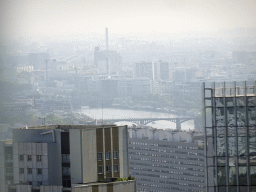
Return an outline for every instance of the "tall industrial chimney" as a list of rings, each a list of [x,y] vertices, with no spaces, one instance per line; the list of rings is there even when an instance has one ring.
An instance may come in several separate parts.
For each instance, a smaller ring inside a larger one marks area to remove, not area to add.
[[[105,31],[106,35],[106,50],[108,50],[108,29],[107,27]]]

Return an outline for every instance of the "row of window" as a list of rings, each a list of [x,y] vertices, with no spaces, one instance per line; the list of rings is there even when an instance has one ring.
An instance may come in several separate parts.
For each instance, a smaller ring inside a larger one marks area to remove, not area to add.
[[[169,155],[163,155],[155,153],[151,153],[139,152],[129,152],[129,154],[139,155],[150,156],[158,156],[173,157]],[[183,152],[177,151],[173,151],[173,153],[181,154],[196,155],[204,156],[205,155],[201,153]],[[129,146],[129,149],[136,149],[135,147],[131,148]]]
[[[20,155],[19,158],[20,161],[24,161],[25,157],[25,155]],[[32,155],[27,155],[27,161],[32,161]],[[41,155],[36,155],[36,161],[41,161]]]
[[[169,170],[171,171],[167,171],[156,169],[151,169],[147,167],[131,167],[130,169],[140,170],[144,171],[159,172],[173,173],[173,171]],[[177,169],[187,171],[185,170],[190,171],[204,172],[204,169],[200,169],[192,168],[183,167],[169,166],[169,169]]]
[[[192,173],[194,174],[190,173],[186,173],[182,171],[183,172],[173,172],[169,174],[180,175],[195,176],[204,178],[205,176],[204,174]],[[149,174],[149,171],[148,173],[144,173],[140,171],[136,172],[138,171],[131,172],[132,175],[138,175],[145,176],[156,177],[160,177],[160,175],[156,174]],[[130,171],[132,171],[132,168],[130,168]]]
[[[193,190],[189,189],[185,189],[181,187],[177,187],[171,186],[173,183],[173,185],[184,186],[188,186],[193,187],[202,188],[205,186],[203,185],[198,185],[186,183],[173,182],[169,182],[171,185],[169,186],[159,185],[153,184],[141,183],[137,183],[138,186],[144,186],[157,188],[170,189],[168,190],[172,189],[182,191],[200,191],[202,190],[191,189]]]
[[[98,172],[99,174],[103,174],[103,167],[104,166],[100,165],[98,167]],[[114,167],[114,172],[119,172],[119,165],[115,164]],[[106,168],[106,172],[111,172],[111,165],[107,165]]]
[[[145,158],[138,156],[132,157],[134,156],[130,157],[132,156],[128,157],[132,160],[140,160],[147,161],[156,162],[171,163],[171,164],[173,163],[173,159],[180,159],[189,160],[200,161],[204,161],[204,159],[194,158],[182,157],[178,157],[176,156],[170,157],[170,160],[165,160],[167,159],[160,160],[159,158],[155,159],[153,158],[154,159],[149,158]]]
[[[198,147],[190,146],[183,146],[167,145],[162,144],[148,143],[133,142],[129,142],[129,144],[135,145],[139,145],[152,146],[163,147],[172,148],[185,149],[198,150]],[[165,150],[161,150],[161,152],[166,152]]]
[[[37,174],[40,175],[42,174],[42,169],[40,168],[38,169],[37,170]],[[27,171],[28,174],[32,174],[32,168],[28,168]],[[20,168],[20,174],[24,174],[24,168]]]
[[[105,156],[106,160],[110,160],[111,158],[111,151],[109,151],[105,153]],[[102,152],[98,152],[98,161],[102,161],[103,159],[103,153]],[[114,159],[118,159],[118,151],[114,151],[113,153],[113,157]]]
[[[42,182],[36,182],[36,186],[41,186],[42,184]],[[32,185],[32,182],[28,182],[29,185]],[[22,181],[21,182],[22,184]]]
[[[160,171],[164,173],[165,171],[173,167],[174,166],[168,165],[164,165],[154,164],[144,163],[130,162],[130,165],[142,165],[144,167],[155,167],[164,168],[161,170]],[[178,164],[178,163],[186,165],[192,165],[193,167],[193,164],[187,163],[188,164],[181,162],[173,162],[174,164]],[[204,165],[202,164],[200,165],[199,163],[198,166],[201,166],[201,171],[204,171]],[[182,167],[179,168],[182,169]],[[168,172],[169,174],[169,171]]]
[[[197,155],[202,156],[203,159],[204,153],[201,153],[189,152],[186,150],[187,151],[183,150],[181,151],[167,150],[157,149],[147,148],[133,147],[129,147],[129,149],[144,151],[148,151],[159,152],[171,153],[184,154],[193,155]]]

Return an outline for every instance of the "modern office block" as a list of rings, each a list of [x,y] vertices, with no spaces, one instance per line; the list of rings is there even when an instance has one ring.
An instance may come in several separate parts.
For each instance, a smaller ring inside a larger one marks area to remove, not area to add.
[[[206,161],[206,191],[213,192],[217,191],[220,192],[232,191],[237,192],[249,192],[256,191],[256,91],[256,82],[252,81],[245,82],[219,82],[209,84],[205,83],[203,85],[204,121],[205,133],[205,143],[208,145],[205,147]]]
[[[129,150],[130,174],[136,178],[136,188],[137,192],[145,191],[160,192],[170,192],[191,191],[204,192],[205,183],[204,166],[203,134],[202,133],[191,131],[187,132],[183,131],[169,130],[146,128],[130,128],[129,131]]]
[[[9,191],[18,192],[42,192],[51,191],[64,192],[68,191],[77,192],[84,192],[92,189],[103,187],[102,191],[117,191],[123,185],[123,191],[134,191],[135,185],[135,180],[126,183],[121,182],[116,184],[115,180],[118,178],[127,178],[129,169],[128,158],[128,148],[127,127],[111,125],[104,126],[84,125],[49,125],[42,126],[13,129],[13,168],[14,184],[9,185]]]

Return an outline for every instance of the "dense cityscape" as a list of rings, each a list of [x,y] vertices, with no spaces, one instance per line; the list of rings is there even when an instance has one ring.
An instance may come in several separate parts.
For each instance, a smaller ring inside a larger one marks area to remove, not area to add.
[[[135,6],[147,5],[148,10],[131,9],[132,4],[121,2],[133,12],[114,12],[122,8],[112,2],[106,5],[110,10],[104,9],[103,3],[83,2],[88,8],[79,8],[80,3],[56,3],[51,6],[47,4],[38,2],[12,6],[8,2],[0,3],[1,11],[6,7],[12,8],[5,15],[8,21],[0,20],[4,27],[0,31],[0,187],[0,192],[143,192],[178,192],[182,191],[201,192],[256,192],[256,26],[252,19],[250,24],[246,14],[241,12],[245,19],[241,19],[232,12],[228,13],[236,19],[237,25],[220,13],[228,2],[218,5],[216,10],[198,2],[194,5],[185,1],[180,4],[163,0],[159,5],[162,11],[173,10],[173,16],[160,16],[155,11],[154,2],[138,4]],[[213,14],[218,13],[227,23],[208,15],[205,20],[197,18],[196,9],[203,15],[208,14],[195,6],[206,6]],[[247,1],[247,14],[251,14],[256,5]],[[111,10],[116,14],[136,14],[117,19],[109,11]],[[25,16],[35,16],[34,24],[28,24]],[[152,12],[152,16],[142,17],[140,13]],[[171,27],[162,24],[167,21],[172,23]],[[230,10],[241,10],[238,8],[230,5]],[[25,13],[24,8],[30,8],[31,13]],[[33,6],[43,7],[34,12]],[[196,24],[201,25],[202,29],[196,30]],[[11,16],[17,16],[15,23]],[[67,18],[68,13],[73,20]],[[184,21],[176,20],[184,17]]]

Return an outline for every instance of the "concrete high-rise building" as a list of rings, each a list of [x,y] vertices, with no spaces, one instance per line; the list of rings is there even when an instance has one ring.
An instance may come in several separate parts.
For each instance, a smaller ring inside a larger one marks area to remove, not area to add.
[[[154,62],[154,80],[163,80],[168,81],[170,78],[170,66],[168,62],[163,62],[162,60],[158,60],[160,61]]]
[[[12,141],[10,140],[6,140],[8,141],[0,141],[0,179],[0,188],[1,192],[7,192],[8,190],[8,185],[13,183],[13,162],[12,145]]]
[[[99,47],[96,47],[94,53],[94,62],[97,69],[98,74],[112,75],[117,74],[120,72],[122,65],[122,59],[120,55],[115,51],[105,50],[100,51]]]
[[[134,65],[134,78],[149,78],[149,79],[153,80],[154,76],[154,64],[151,62],[146,62],[142,61],[144,62],[136,63]]]
[[[129,169],[128,158],[128,147],[127,126],[118,126],[112,125],[103,126],[83,125],[49,125],[47,126],[41,126],[25,128],[18,128],[13,130],[13,184],[8,187],[9,191],[26,192],[44,192],[48,191],[61,192],[65,192],[69,191],[76,192],[103,191],[126,191],[135,191],[135,180],[123,182],[114,182],[118,178],[127,178]]]
[[[208,147],[205,147],[206,161],[206,182],[206,192],[224,192],[228,191],[241,192],[249,192],[256,191],[256,81],[248,81],[246,82],[225,82],[203,83],[204,120],[205,134],[205,143]]]
[[[185,132],[186,131],[167,130],[148,128],[129,128],[129,150],[130,174],[136,177],[136,188],[137,192],[145,191],[160,192],[167,192],[171,191],[174,192],[187,191],[204,192],[205,183],[204,162],[203,137],[203,133],[191,131]]]

